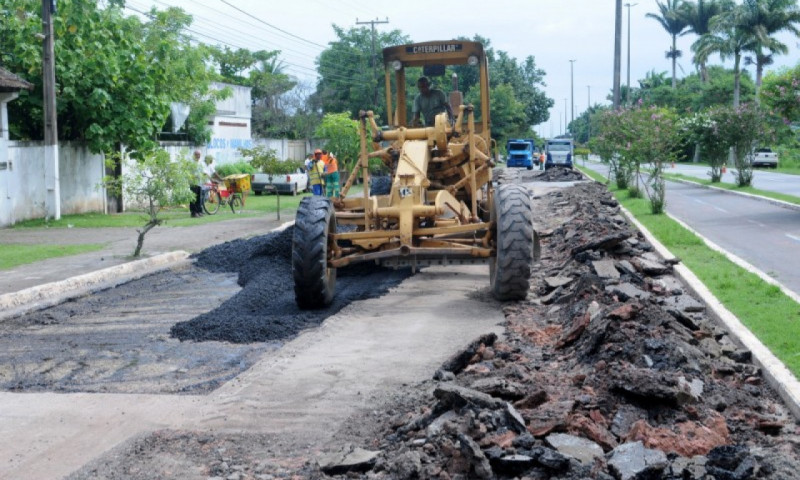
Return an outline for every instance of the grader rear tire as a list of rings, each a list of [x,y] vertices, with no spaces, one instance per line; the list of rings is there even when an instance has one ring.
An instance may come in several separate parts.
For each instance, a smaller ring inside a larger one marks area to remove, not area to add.
[[[519,185],[506,184],[498,186],[495,190],[492,208],[492,217],[496,224],[495,241],[497,255],[490,260],[490,278],[492,294],[497,299],[503,301],[525,299],[529,290],[529,280],[532,264],[539,252],[538,239],[533,229],[531,202],[527,190]]]
[[[327,306],[332,302],[335,290],[336,276],[336,269],[327,267],[328,255],[331,248],[330,234],[336,231],[336,221],[332,204],[327,198],[319,196],[310,196],[302,199],[297,211],[294,228],[292,250],[292,265],[296,302],[300,309],[315,309]]]

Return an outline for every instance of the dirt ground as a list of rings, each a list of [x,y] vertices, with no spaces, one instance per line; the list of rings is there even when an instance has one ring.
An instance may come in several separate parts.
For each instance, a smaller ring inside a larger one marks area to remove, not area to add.
[[[542,258],[533,272],[528,299],[499,305],[488,296],[486,272],[477,267],[428,268],[404,281],[408,272],[370,278],[364,270],[350,276],[366,285],[385,282],[372,300],[340,305],[332,317],[307,320],[280,302],[272,309],[261,303],[265,291],[292,291],[279,264],[287,233],[203,253],[198,257],[199,283],[227,286],[201,303],[190,302],[192,309],[142,336],[177,349],[163,352],[150,365],[197,353],[179,349],[207,350],[202,364],[226,351],[232,366],[225,371],[199,365],[178,373],[202,380],[187,387],[206,396],[188,398],[163,415],[177,419],[145,426],[134,436],[70,474],[69,479],[217,478],[234,480],[287,478],[444,479],[499,478],[556,479],[793,479],[800,466],[798,426],[743,350],[705,316],[705,309],[671,273],[672,263],[661,259],[621,215],[618,206],[602,186],[591,182],[568,186],[577,176],[557,169],[546,172],[504,171],[497,181],[521,183],[532,189],[536,228],[542,240]],[[111,375],[109,381],[83,381],[82,371],[45,358],[58,353],[45,353],[2,377],[5,389],[19,391],[102,391],[115,383],[133,385],[132,379]],[[8,348],[26,342],[20,329],[33,338],[55,323],[72,327],[77,338],[89,328],[72,325],[67,310],[44,311],[0,333]],[[55,362],[67,373],[57,382],[44,380],[54,369],[33,372],[38,361]],[[171,272],[151,285],[153,292],[170,290],[186,272]],[[295,327],[278,345],[271,333],[288,324]],[[221,312],[235,310],[238,323],[225,326]],[[269,281],[269,272],[279,273],[282,280]],[[173,383],[162,371],[159,383]],[[289,317],[275,317],[275,310],[288,312]],[[124,290],[107,294],[125,298]],[[14,363],[10,353],[2,365]],[[133,391],[150,392],[140,384]]]

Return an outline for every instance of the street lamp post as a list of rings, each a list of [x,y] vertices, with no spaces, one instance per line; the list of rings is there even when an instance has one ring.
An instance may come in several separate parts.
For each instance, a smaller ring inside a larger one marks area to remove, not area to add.
[[[571,86],[571,106],[572,108],[570,109],[571,115],[571,123],[575,124],[574,123],[574,86],[573,67],[574,63],[576,60],[575,59],[571,59],[570,61],[569,59],[570,64]]]
[[[630,8],[639,4],[637,3],[625,3],[624,5],[628,10],[628,26],[627,39],[627,79],[626,104],[630,104],[630,65],[630,50],[631,46],[630,37]]]
[[[567,118],[568,118],[567,111],[568,113],[567,104],[567,98],[564,98],[565,105],[564,112],[564,135],[568,134],[568,127]]]
[[[587,143],[590,138],[591,132],[591,114],[590,110],[591,104],[591,89],[590,85],[587,85]]]

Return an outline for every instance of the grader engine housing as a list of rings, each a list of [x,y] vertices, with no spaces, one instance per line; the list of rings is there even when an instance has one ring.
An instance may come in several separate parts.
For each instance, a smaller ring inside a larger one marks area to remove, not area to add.
[[[383,50],[387,112],[392,113],[382,129],[371,109],[359,112],[360,153],[358,161],[337,198],[307,197],[302,200],[296,216],[293,246],[293,273],[297,303],[302,308],[319,308],[331,303],[335,290],[336,269],[352,264],[369,261],[392,267],[461,264],[489,264],[491,289],[495,297],[502,300],[522,299],[527,295],[531,265],[538,255],[538,240],[533,228],[530,199],[526,189],[516,185],[493,186],[488,67],[483,45],[476,42],[452,40],[420,43],[390,47]],[[417,92],[406,92],[406,73],[419,71],[445,73],[447,67],[456,70],[472,69],[478,81],[474,86],[480,94],[480,104],[465,105],[454,73],[453,87],[449,93],[449,110],[437,114],[431,125],[410,125],[408,107]],[[370,191],[369,159],[379,159],[391,174],[389,191]],[[362,194],[351,196],[347,195],[358,176],[365,188]]]

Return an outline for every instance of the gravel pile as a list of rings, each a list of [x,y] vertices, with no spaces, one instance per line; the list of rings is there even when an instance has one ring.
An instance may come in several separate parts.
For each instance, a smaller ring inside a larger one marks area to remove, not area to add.
[[[552,167],[537,175],[535,179],[536,181],[559,182],[573,181],[586,180],[578,170],[558,167]]]
[[[750,352],[738,348],[729,336],[706,317],[704,305],[692,298],[672,272],[673,263],[659,258],[642,236],[630,228],[615,201],[601,185],[591,182],[545,196],[535,210],[559,219],[558,226],[541,231],[545,256],[532,277],[532,293],[527,300],[505,305],[507,334],[504,339],[486,335],[446,362],[430,381],[418,386],[417,402],[372,417],[383,430],[360,450],[349,446],[319,462],[319,472],[337,478],[396,479],[433,478],[488,478],[641,480],[646,479],[701,480],[795,479],[799,470],[797,424],[777,396],[765,384],[759,368],[751,363]]]
[[[319,325],[325,318],[334,314],[353,301],[381,296],[412,274],[409,269],[390,270],[368,263],[341,268],[337,272],[336,295],[333,302],[328,308],[317,310],[300,310],[295,302],[291,263],[293,227],[250,239],[239,239],[209,248],[195,256],[197,265],[213,272],[228,272],[239,273],[238,282],[242,290],[217,308],[189,321],[178,323],[171,328],[171,335],[183,341],[220,341],[236,343],[251,343],[287,339],[305,329]]]

